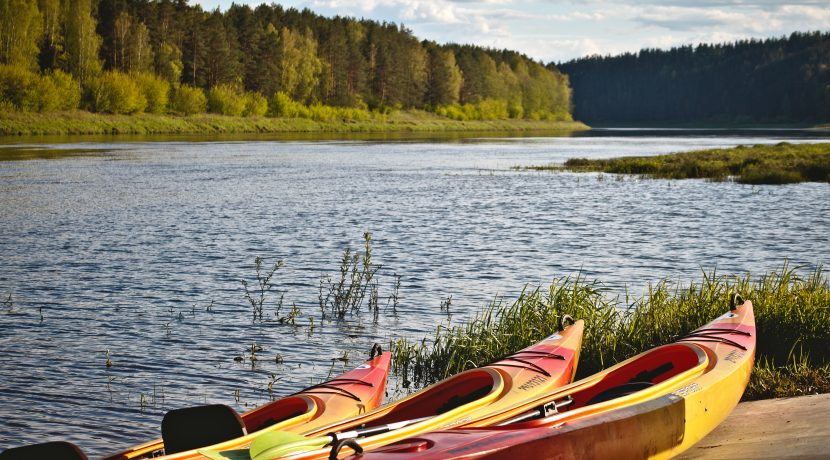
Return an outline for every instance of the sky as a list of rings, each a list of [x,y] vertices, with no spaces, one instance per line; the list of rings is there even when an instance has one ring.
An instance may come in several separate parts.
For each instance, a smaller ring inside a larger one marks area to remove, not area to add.
[[[284,7],[306,8],[325,16],[339,15],[405,24],[418,38],[444,43],[459,43],[517,50],[543,62],[560,62],[592,54],[615,54],[647,48],[669,48],[677,45],[734,41],[739,39],[777,37],[788,35],[794,31],[830,31],[830,0],[777,1],[773,0],[620,0],[616,1],[592,0],[277,0]],[[233,0],[191,0],[191,4],[200,4],[205,10],[226,9]],[[234,0],[252,6],[273,0]]]

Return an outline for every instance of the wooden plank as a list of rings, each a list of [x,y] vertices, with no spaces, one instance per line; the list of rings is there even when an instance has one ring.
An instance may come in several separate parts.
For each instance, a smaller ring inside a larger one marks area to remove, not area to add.
[[[799,397],[747,402],[739,404],[728,418],[710,434],[676,459],[685,460],[756,459],[807,459],[830,458],[830,394],[822,394]]]

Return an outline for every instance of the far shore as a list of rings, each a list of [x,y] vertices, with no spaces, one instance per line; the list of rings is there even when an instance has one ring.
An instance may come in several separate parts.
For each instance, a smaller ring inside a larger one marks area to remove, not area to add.
[[[0,114],[0,137],[53,135],[170,134],[188,134],[203,135],[257,133],[343,133],[446,132],[502,132],[581,131],[591,128],[580,122],[515,119],[458,121],[423,111],[401,111],[386,115],[376,115],[366,120],[346,120],[342,119],[323,121],[301,118],[235,117],[212,114],[201,114],[185,116],[148,114],[126,115],[102,114],[77,110],[65,112],[43,113],[9,112]]]

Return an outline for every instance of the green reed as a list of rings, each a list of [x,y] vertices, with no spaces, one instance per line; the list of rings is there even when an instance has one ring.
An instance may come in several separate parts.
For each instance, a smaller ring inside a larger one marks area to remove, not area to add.
[[[791,144],[784,142],[774,145],[739,146],[727,149],[712,149],[643,157],[637,156],[606,159],[592,159],[576,158],[567,160],[564,165],[533,166],[519,169],[542,170],[567,170],[579,172],[592,172],[638,175],[655,178],[674,179],[688,179],[701,178],[716,181],[722,181],[734,177],[737,182],[748,184],[782,184],[804,182],[830,182],[830,144]],[[600,173],[598,180],[604,179]]]
[[[757,358],[760,365],[744,398],[752,399],[763,396],[765,386],[776,388],[779,395],[790,390],[771,379],[786,380],[800,391],[810,391],[791,376],[823,376],[824,382],[830,382],[830,282],[820,268],[804,275],[785,264],[781,269],[756,278],[729,276],[703,272],[701,280],[687,284],[663,281],[649,285],[642,295],[633,298],[630,294],[611,296],[601,282],[587,280],[581,276],[554,279],[548,288],[527,288],[511,303],[498,298],[469,321],[453,326],[439,325],[434,335],[418,341],[399,339],[391,344],[394,351],[394,370],[401,377],[404,386],[420,387],[461,371],[485,364],[529,345],[554,332],[562,314],[586,321],[577,378],[582,378],[653,347],[671,342],[710,321],[728,309],[730,295],[736,292],[753,301],[757,328]],[[798,357],[798,365],[793,365],[793,355]],[[830,385],[818,386],[826,391]]]

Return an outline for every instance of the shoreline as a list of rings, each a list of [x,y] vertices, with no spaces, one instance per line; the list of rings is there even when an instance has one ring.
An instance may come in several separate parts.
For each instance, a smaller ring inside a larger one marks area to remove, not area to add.
[[[132,115],[98,114],[79,110],[48,113],[13,112],[0,114],[0,139],[5,140],[26,136],[123,135],[146,135],[150,134],[191,135],[312,133],[368,133],[495,132],[570,132],[587,130],[591,128],[581,122],[569,121],[543,121],[519,119],[458,121],[422,111],[403,111],[388,115],[378,115],[367,120],[344,120],[322,121],[300,118],[235,117],[213,114],[201,114],[186,116],[146,114]]]

